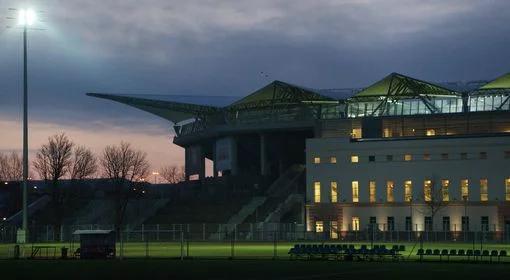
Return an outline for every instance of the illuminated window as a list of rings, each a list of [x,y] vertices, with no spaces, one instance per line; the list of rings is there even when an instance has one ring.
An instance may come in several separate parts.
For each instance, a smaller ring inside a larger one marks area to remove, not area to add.
[[[485,152],[480,152],[479,154],[479,158],[482,159],[487,159],[487,153]]]
[[[427,203],[428,202],[432,201],[432,181],[430,180],[425,180],[424,183],[424,199]]]
[[[461,153],[460,155],[462,160],[467,160],[468,158],[468,154],[466,153]]]
[[[442,153],[441,155],[441,159],[444,160],[448,160],[449,156],[448,157],[448,153]]]
[[[423,154],[423,160],[431,160],[431,155],[427,153],[425,154]]]
[[[488,201],[488,180],[486,179],[481,179],[480,182],[480,200],[483,201]]]
[[[314,157],[314,164],[320,164],[320,161],[321,163],[320,157]]]
[[[407,202],[411,202],[412,200],[412,181],[410,180],[406,180],[404,183],[404,200]]]
[[[330,183],[331,191],[331,202],[333,203],[337,203],[338,199],[338,195],[337,182],[332,182]]]
[[[358,163],[359,161],[359,157],[356,155],[351,155],[351,163]]]
[[[405,154],[404,157],[404,161],[412,161],[412,155],[410,154]]]
[[[392,130],[389,128],[384,128],[383,131],[383,137],[388,138],[388,137],[392,137]]]
[[[320,203],[321,199],[321,186],[320,182],[314,182],[314,202],[316,203]]]
[[[468,200],[469,196],[469,180],[465,179],[463,179],[460,181],[461,189],[461,196],[463,200]]]
[[[448,202],[449,200],[449,184],[450,184],[449,180],[444,179],[444,180],[441,181],[441,185],[442,199],[444,202]]]
[[[359,217],[352,217],[352,230],[355,231],[359,231],[360,225],[360,221]]]
[[[360,138],[362,138],[362,132],[361,128],[354,128],[351,133],[351,137],[355,139]]]
[[[338,225],[338,221],[331,221],[330,224],[331,229],[330,230],[330,238],[333,239],[338,239],[338,230],[339,232]]]
[[[336,157],[330,157],[330,163],[335,164],[337,163],[337,161]]]
[[[426,132],[426,136],[435,136],[436,134],[435,129],[427,129]]]
[[[318,233],[322,233],[324,230],[324,225],[323,221],[316,221],[315,224],[315,231]]]
[[[394,182],[392,181],[387,181],[387,202],[394,202]]]
[[[376,182],[374,181],[370,181],[369,184],[369,201],[372,203],[376,202]],[[510,180],[509,178],[509,182],[510,184]]]
[[[352,201],[355,202],[359,202],[359,185],[358,181],[352,181]]]
[[[510,201],[510,178],[506,178],[508,179],[505,179],[505,193],[506,201]]]

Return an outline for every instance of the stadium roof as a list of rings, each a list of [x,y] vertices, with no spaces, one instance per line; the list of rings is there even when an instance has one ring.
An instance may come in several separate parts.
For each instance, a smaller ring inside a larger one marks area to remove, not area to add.
[[[354,95],[354,98],[377,97],[402,97],[425,96],[458,96],[457,92],[435,84],[410,77],[397,73],[391,73],[391,74]]]
[[[247,96],[228,106],[230,108],[241,108],[262,107],[270,105],[292,104],[304,102],[323,101],[335,101],[335,99],[322,94],[312,89],[294,85],[277,80],[259,89]]]
[[[489,90],[506,89],[510,89],[510,73],[506,73],[508,74],[503,75],[488,83],[481,87],[480,86],[480,90]]]

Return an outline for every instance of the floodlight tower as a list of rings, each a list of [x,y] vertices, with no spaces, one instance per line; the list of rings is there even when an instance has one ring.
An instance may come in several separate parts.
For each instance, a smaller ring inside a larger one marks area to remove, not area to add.
[[[23,28],[23,160],[22,191],[23,195],[22,202],[22,227],[17,234],[17,243],[26,243],[28,240],[28,172],[29,168],[28,161],[28,89],[27,50],[27,38],[28,28],[34,24],[37,18],[35,11],[31,9],[20,9],[18,12],[18,25]]]

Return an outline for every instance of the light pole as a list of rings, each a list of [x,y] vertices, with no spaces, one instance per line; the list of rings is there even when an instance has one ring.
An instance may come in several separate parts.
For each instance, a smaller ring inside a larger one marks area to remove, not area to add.
[[[28,27],[34,24],[36,20],[36,13],[30,9],[20,9],[18,15],[18,23],[23,29],[23,76],[24,80],[23,85],[23,158],[22,191],[23,195],[22,202],[22,212],[23,214],[22,227],[17,234],[17,243],[26,243],[28,240],[28,171],[28,81],[27,58],[27,35]]]
[[[152,173],[153,177],[154,175],[154,184],[157,184],[157,177],[159,174],[159,172],[155,171],[153,172]]]

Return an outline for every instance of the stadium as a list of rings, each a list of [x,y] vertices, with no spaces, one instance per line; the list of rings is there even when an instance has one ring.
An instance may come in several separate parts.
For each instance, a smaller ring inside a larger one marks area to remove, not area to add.
[[[483,232],[494,239],[508,239],[510,232],[510,173],[507,166],[510,157],[510,73],[488,82],[450,83],[437,84],[395,73],[391,74],[363,89],[317,90],[279,81],[275,81],[238,100],[231,97],[155,96],[89,93],[89,96],[112,100],[143,110],[168,120],[175,135],[173,143],[185,149],[186,186],[197,188],[240,190],[245,194],[242,199],[233,197],[224,201],[230,205],[237,199],[239,211],[219,222],[238,224],[253,222],[303,224],[309,237],[330,239],[360,237],[360,232],[365,232],[364,236],[417,237],[422,233],[441,232],[444,240],[473,240],[475,232]],[[212,162],[213,177],[206,177],[206,159]]]

